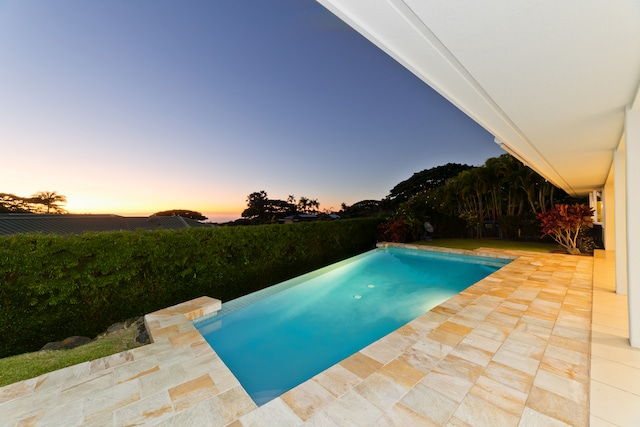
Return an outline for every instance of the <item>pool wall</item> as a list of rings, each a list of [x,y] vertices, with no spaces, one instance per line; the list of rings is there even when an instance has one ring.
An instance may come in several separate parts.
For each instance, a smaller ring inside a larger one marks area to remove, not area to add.
[[[487,253],[485,252],[479,253],[475,251],[460,249],[456,249],[440,247],[400,243],[383,242],[377,243],[376,247],[381,248],[397,248],[414,250],[427,252],[447,254],[464,255],[474,258],[493,258],[503,260],[508,260],[510,261],[516,259],[517,257],[499,253]]]

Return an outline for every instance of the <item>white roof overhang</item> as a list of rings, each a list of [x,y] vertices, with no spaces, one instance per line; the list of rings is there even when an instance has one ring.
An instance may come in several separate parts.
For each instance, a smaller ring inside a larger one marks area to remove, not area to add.
[[[640,79],[640,2],[636,0],[570,0],[566,1],[548,0],[525,1],[501,0],[470,1],[402,0],[317,0],[323,5],[424,81],[495,136],[498,143],[546,178],[572,195],[581,195],[603,186],[624,129],[625,108],[638,98]]]

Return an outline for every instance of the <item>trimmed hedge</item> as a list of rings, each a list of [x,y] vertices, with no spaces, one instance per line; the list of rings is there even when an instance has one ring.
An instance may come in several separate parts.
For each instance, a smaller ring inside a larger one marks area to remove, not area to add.
[[[0,357],[36,350],[49,341],[56,341],[72,335],[96,336],[112,323],[147,313],[204,295],[227,301],[373,248],[378,220],[358,219],[264,226],[200,228],[181,230],[93,233],[67,236],[34,234],[0,237]]]

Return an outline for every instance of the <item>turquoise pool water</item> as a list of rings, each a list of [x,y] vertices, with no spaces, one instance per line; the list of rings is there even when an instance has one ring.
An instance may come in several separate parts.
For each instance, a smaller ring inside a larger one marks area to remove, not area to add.
[[[257,405],[264,404],[370,344],[429,310],[505,265],[509,260],[475,257],[391,248],[380,248],[267,289],[224,304],[219,315],[193,323],[238,379]]]

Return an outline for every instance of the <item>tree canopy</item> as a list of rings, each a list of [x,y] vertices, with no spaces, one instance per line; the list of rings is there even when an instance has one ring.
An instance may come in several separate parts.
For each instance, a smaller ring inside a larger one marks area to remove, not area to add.
[[[462,172],[473,168],[467,164],[447,163],[447,164],[418,172],[414,173],[410,178],[399,183],[392,189],[386,198],[398,204],[401,203],[422,192],[439,187],[445,184],[448,180],[457,176]]]
[[[349,218],[368,216],[376,216],[404,221],[411,239],[417,239],[424,235],[426,221],[433,225],[435,236],[462,237],[538,238],[540,229],[536,216],[552,207],[557,203],[574,203],[579,201],[568,196],[563,190],[556,187],[508,153],[487,160],[484,165],[477,167],[461,164],[451,163],[420,171],[393,187],[387,196],[381,200],[362,200],[350,206],[343,202],[340,217]],[[292,194],[286,200],[270,199],[265,191],[257,191],[247,197],[247,208],[241,213],[246,223],[257,224],[275,221],[289,215],[304,213],[318,213],[319,205],[316,199],[301,197],[297,200]]]
[[[278,199],[270,199],[265,191],[261,190],[250,194],[247,198],[247,208],[242,212],[241,216],[251,220],[255,223],[273,222],[290,215],[299,214],[317,214],[319,209],[320,204],[317,199],[313,199],[303,196],[299,198],[297,202],[295,196],[289,195],[286,201]]]
[[[381,211],[383,203],[379,200],[374,200],[368,199],[357,202],[352,205],[348,206],[346,203],[342,203],[340,215],[346,218],[365,217],[374,217],[379,215]]]
[[[296,212],[296,206],[291,200],[293,196],[289,196],[289,201],[285,201],[277,199],[269,199],[266,191],[262,190],[260,191],[251,193],[247,198],[248,207],[242,212],[241,216],[244,218],[253,219],[261,222],[265,222],[274,220],[281,216],[285,216]]]
[[[8,193],[0,193],[0,213],[24,213],[47,214],[53,213],[58,214],[67,213],[63,206],[67,201],[66,196],[61,195],[54,191],[41,191],[29,197],[23,197]]]
[[[466,167],[453,177],[448,173],[456,168],[446,169],[434,168],[417,174],[395,187],[419,189],[419,183],[415,182],[417,175],[433,177],[429,182],[441,184],[430,188],[424,185],[422,190],[409,196],[404,202],[400,203],[395,213],[395,217],[402,218],[419,229],[423,221],[429,220],[442,232],[454,233],[458,230],[466,230],[468,236],[480,237],[488,234],[494,237],[511,238],[539,235],[536,215],[547,210],[557,202],[573,200],[562,190],[557,188],[509,154],[504,154],[498,157],[488,159],[481,167]],[[400,193],[396,191],[397,197],[404,197],[412,191]],[[441,178],[437,178],[437,170],[444,172]],[[408,185],[412,179],[416,185],[412,186]]]
[[[209,219],[201,213],[196,211],[180,209],[176,209],[174,210],[169,210],[155,213],[154,215],[159,216],[178,216],[199,221],[203,221]]]

